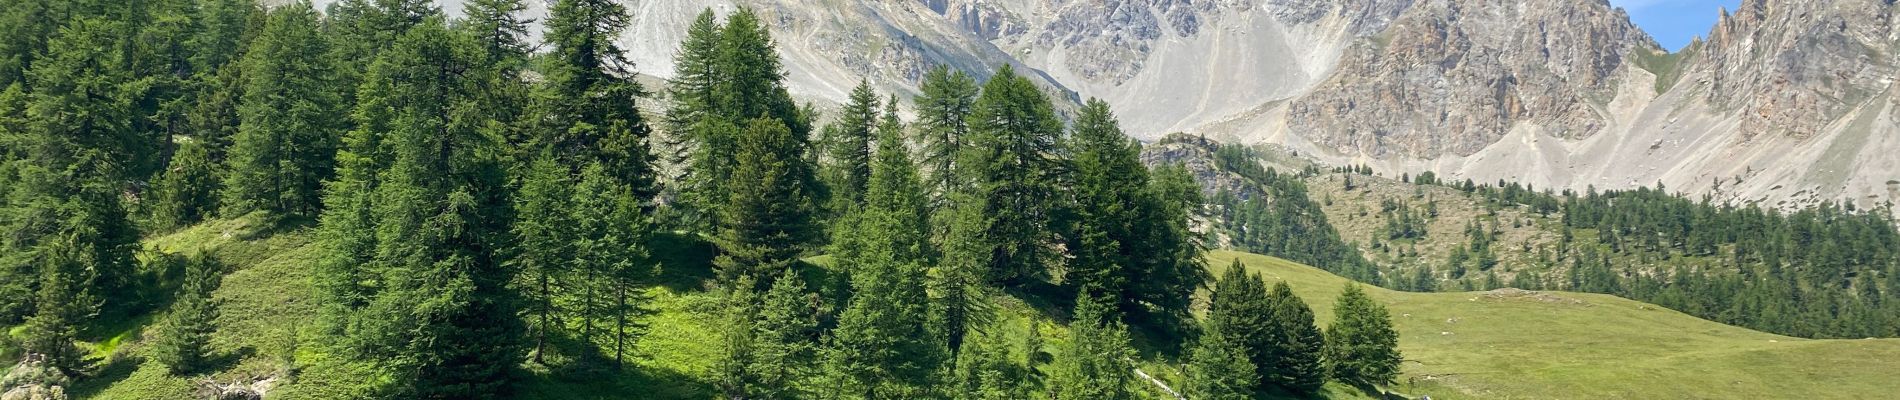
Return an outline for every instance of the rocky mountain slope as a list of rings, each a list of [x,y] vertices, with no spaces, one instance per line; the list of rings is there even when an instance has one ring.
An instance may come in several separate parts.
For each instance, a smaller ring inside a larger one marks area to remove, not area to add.
[[[795,89],[817,99],[840,99],[858,76],[871,76],[888,90],[907,91],[927,65],[946,64],[982,75],[1007,62],[1040,70],[1053,87],[1072,89],[1076,97],[1100,97],[1114,104],[1132,133],[1150,140],[1178,130],[1241,143],[1278,143],[1330,163],[1363,163],[1391,172],[1432,170],[1459,178],[1520,181],[1544,188],[1620,188],[1661,183],[1675,190],[1788,207],[1847,198],[1869,207],[1900,193],[1900,162],[1888,155],[1900,148],[1893,111],[1893,7],[1883,0],[1750,0],[1724,17],[1705,39],[1675,54],[1663,50],[1619,10],[1600,0],[1348,0],[1194,1],[1180,0],[1010,0],[828,1],[716,0],[707,5],[660,1],[635,2],[637,32],[630,34],[645,74],[670,76],[667,46],[677,41],[680,22],[707,6],[724,11],[751,6],[775,21]]]
[[[1896,72],[1894,5],[1885,0],[1748,0],[1724,14],[1705,39],[1671,54],[1605,0],[625,0],[634,16],[624,40],[641,74],[670,78],[675,48],[692,16],[708,7],[723,15],[748,6],[772,23],[793,92],[822,104],[840,102],[860,78],[869,78],[883,91],[911,94],[926,68],[942,64],[983,77],[1007,63],[1031,72],[1064,103],[1097,96],[1112,103],[1132,135],[1151,140],[1173,132],[1197,133],[1226,142],[1278,144],[1328,163],[1362,163],[1392,173],[1431,170],[1460,179],[1521,181],[1542,188],[1620,188],[1661,183],[1673,190],[1790,208],[1826,200],[1850,199],[1869,207],[1900,195],[1900,128],[1890,87]]]

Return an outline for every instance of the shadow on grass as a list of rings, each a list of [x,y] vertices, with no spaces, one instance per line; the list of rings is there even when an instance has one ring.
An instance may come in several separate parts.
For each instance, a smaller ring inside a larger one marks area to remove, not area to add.
[[[637,365],[634,359],[626,359],[624,365],[616,362],[614,355],[567,332],[549,336],[550,353],[545,358],[545,365],[527,363],[528,371],[517,387],[518,399],[612,399],[627,398],[629,393],[639,393],[643,398],[666,399],[710,398],[712,394],[711,385],[694,377],[671,369]]]
[[[84,376],[73,380],[76,382],[69,392],[70,398],[79,399],[92,398],[113,385],[128,378],[139,369],[143,359],[139,357],[108,357],[92,371]]]
[[[676,292],[699,290],[706,288],[706,283],[714,279],[713,260],[716,253],[715,246],[706,238],[690,232],[659,232],[652,236],[649,243],[650,254],[654,261],[660,263],[660,272],[656,283]]]

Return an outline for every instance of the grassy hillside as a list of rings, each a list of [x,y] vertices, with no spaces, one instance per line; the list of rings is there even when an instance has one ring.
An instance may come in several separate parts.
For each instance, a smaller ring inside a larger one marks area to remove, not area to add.
[[[1711,322],[1649,304],[1606,295],[1562,292],[1499,291],[1447,293],[1414,293],[1368,288],[1370,294],[1387,305],[1401,334],[1400,348],[1406,360],[1398,390],[1439,398],[1873,398],[1889,396],[1895,388],[1891,372],[1900,366],[1900,339],[1838,340],[1808,340],[1769,334]],[[1322,327],[1332,318],[1331,301],[1348,281],[1317,269],[1266,256],[1220,251],[1210,254],[1210,266],[1219,271],[1237,258],[1269,279],[1286,280],[1313,306]]]
[[[1387,304],[1401,333],[1401,348],[1407,360],[1396,391],[1439,398],[1866,398],[1888,396],[1893,388],[1889,372],[1900,367],[1900,340],[1808,340],[1773,335],[1710,322],[1640,302],[1596,294],[1515,292],[1409,293],[1370,288],[1368,293]],[[300,355],[297,331],[313,315],[307,271],[316,251],[308,230],[263,231],[244,220],[213,222],[145,241],[148,249],[161,252],[209,251],[232,266],[215,297],[223,304],[213,345],[224,361],[218,372],[201,377],[173,377],[140,356],[142,327],[151,317],[125,322],[119,331],[92,334],[101,372],[73,388],[79,399],[187,399],[201,379],[250,384],[266,380],[272,399],[296,399],[311,382],[298,382],[290,362]],[[716,296],[706,290],[708,247],[686,237],[664,237],[666,273],[648,288],[655,314],[631,370],[576,373],[528,364],[520,395],[529,399],[608,399],[642,392],[650,398],[709,398],[717,304]],[[1216,274],[1236,257],[1271,280],[1286,280],[1312,305],[1322,326],[1330,321],[1332,301],[1348,280],[1320,270],[1272,257],[1218,250],[1207,257]],[[1017,340],[1036,335],[1047,353],[1068,337],[1061,308],[1030,298],[1002,295],[994,299],[1008,335]],[[1179,359],[1152,343],[1144,343],[1140,364],[1145,371],[1180,388]],[[1328,388],[1328,398],[1362,398],[1356,390],[1336,385]]]

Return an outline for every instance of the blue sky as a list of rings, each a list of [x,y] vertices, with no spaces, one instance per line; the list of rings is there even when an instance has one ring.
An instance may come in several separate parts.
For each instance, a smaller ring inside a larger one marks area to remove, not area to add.
[[[1665,48],[1671,51],[1677,51],[1689,43],[1692,38],[1707,35],[1719,15],[1719,10],[1725,7],[1731,11],[1738,7],[1740,0],[1610,0],[1611,5],[1624,8],[1630,15],[1633,22],[1651,35]]]

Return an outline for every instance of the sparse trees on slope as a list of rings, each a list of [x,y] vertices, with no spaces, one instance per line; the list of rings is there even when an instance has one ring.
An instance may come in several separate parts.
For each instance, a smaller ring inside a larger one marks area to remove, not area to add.
[[[1396,347],[1398,338],[1385,308],[1373,300],[1356,284],[1349,284],[1334,305],[1335,320],[1326,330],[1325,360],[1331,376],[1340,381],[1356,384],[1380,385],[1390,382],[1397,376],[1402,358]]]
[[[275,218],[308,218],[317,216],[320,206],[320,187],[330,176],[341,126],[337,121],[343,104],[329,43],[320,31],[318,14],[305,3],[299,2],[277,8],[270,12],[269,21],[243,60],[246,86],[238,111],[242,121],[229,154],[225,188],[222,196],[225,216],[236,216],[260,210]]]
[[[86,269],[84,261],[87,256],[73,238],[58,238],[39,249],[39,286],[36,300],[37,310],[25,323],[22,347],[25,352],[42,356],[46,364],[68,373],[76,372],[81,366],[83,354],[74,344],[79,328],[98,313],[98,299],[91,290],[95,275]]]

